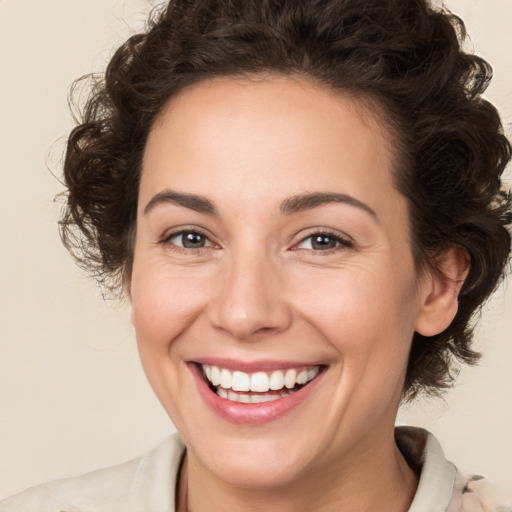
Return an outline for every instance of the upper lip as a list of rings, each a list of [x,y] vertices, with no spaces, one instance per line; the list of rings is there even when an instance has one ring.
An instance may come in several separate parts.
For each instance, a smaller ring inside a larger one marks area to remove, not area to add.
[[[188,362],[203,365],[212,365],[232,371],[242,371],[246,373],[265,372],[270,372],[276,370],[294,368],[299,368],[311,366],[325,366],[324,364],[310,361],[295,361],[273,360],[265,360],[245,361],[227,358],[211,357],[205,357],[192,360]]]

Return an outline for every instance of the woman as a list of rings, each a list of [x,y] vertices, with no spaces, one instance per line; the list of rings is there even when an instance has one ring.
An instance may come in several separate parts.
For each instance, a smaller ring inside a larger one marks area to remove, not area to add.
[[[122,287],[129,298],[143,367],[155,392],[180,433],[144,457],[121,466],[32,489],[0,504],[0,510],[395,510],[399,511],[484,510],[490,505],[473,480],[446,461],[436,440],[422,429],[394,429],[398,405],[423,393],[435,394],[451,384],[453,361],[475,363],[479,355],[471,349],[472,317],[498,283],[509,256],[510,197],[500,190],[500,177],[511,155],[496,110],[481,97],[491,73],[485,61],[462,52],[457,34],[464,26],[453,16],[430,9],[422,0],[357,2],[336,0],[266,2],[249,0],[172,2],[144,34],[136,35],[118,50],[87,106],[82,123],[70,135],[64,170],[69,199],[61,230],[66,247],[108,287]]]

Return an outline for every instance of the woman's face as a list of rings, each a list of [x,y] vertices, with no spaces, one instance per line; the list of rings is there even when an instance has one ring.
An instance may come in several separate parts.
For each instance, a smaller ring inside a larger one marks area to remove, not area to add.
[[[196,461],[204,470],[232,484],[261,486],[284,484],[343,461],[369,460],[384,440],[389,441],[401,395],[412,335],[421,316],[427,285],[416,274],[410,245],[407,200],[393,187],[391,140],[370,107],[304,81],[276,77],[256,80],[219,79],[191,87],[170,102],[150,133],[143,161],[131,288],[133,319],[143,366],[154,390],[188,446],[190,462]]]

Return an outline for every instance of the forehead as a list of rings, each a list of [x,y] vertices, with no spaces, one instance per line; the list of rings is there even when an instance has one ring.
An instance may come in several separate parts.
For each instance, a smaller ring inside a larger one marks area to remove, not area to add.
[[[382,120],[382,111],[375,102],[336,92],[305,80],[279,76],[253,79],[225,78],[202,82],[186,89],[168,103],[155,123],[149,136],[144,156],[140,195],[143,199],[165,187],[209,195],[224,191],[229,195],[253,192],[250,197],[276,197],[280,191],[287,196],[293,187],[298,192],[319,190],[363,195],[366,200],[378,201],[382,191],[392,188],[393,154],[393,141]]]

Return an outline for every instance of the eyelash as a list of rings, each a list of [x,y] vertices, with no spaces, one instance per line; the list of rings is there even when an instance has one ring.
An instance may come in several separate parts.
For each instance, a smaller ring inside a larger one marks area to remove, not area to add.
[[[314,231],[301,238],[297,243],[295,243],[291,250],[295,251],[302,250],[308,251],[314,253],[326,255],[344,249],[349,249],[354,247],[353,241],[340,235],[340,234],[327,230],[321,230],[317,231]],[[206,234],[196,229],[183,229],[178,231],[167,234],[159,241],[160,244],[171,246],[174,251],[186,253],[197,252],[207,248],[215,247],[215,245]],[[194,235],[198,235],[204,238],[209,245],[197,248],[186,248],[171,242],[172,239],[187,234]],[[323,237],[333,240],[337,245],[333,248],[318,250],[301,248],[297,246],[314,237]]]

